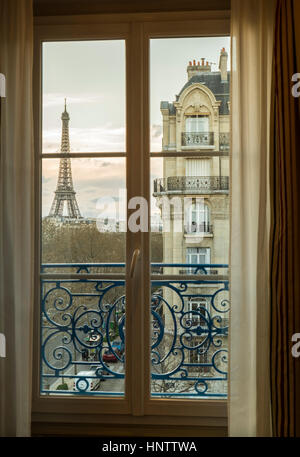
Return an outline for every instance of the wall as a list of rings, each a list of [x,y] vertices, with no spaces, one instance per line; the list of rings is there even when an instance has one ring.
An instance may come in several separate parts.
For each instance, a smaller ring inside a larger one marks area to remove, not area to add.
[[[81,14],[122,13],[153,12],[182,11],[205,10],[230,10],[230,0],[186,0],[182,1],[176,0],[149,0],[145,1],[139,0],[118,0],[114,1],[92,0],[85,1],[81,0],[34,0],[34,15],[37,16]]]

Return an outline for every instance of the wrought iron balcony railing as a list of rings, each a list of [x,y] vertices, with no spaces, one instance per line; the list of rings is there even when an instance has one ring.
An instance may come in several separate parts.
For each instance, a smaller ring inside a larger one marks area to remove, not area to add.
[[[183,132],[182,135],[182,146],[190,146],[192,147],[197,146],[201,147],[212,146],[214,145],[214,132]]]
[[[182,141],[182,146],[187,147],[189,146],[193,148],[197,147],[202,148],[210,147],[215,145],[215,140],[216,134],[213,132],[191,132],[193,133],[186,132],[181,133]],[[219,135],[219,151],[229,151],[230,145],[230,132],[220,132]]]
[[[200,234],[198,233],[212,234],[213,232],[213,225],[206,222],[198,223],[196,223],[192,222],[185,225],[184,230],[185,234]]]
[[[126,306],[124,264],[103,264],[43,264],[41,275],[41,393],[55,395],[74,395],[123,396],[124,389],[110,389],[114,381],[125,382],[125,360]],[[222,264],[217,265],[152,263],[151,287],[152,295],[150,306],[151,314],[151,390],[153,397],[205,398],[214,397],[227,397],[227,345],[229,306],[228,296],[229,290],[228,265]],[[200,305],[191,311],[190,302],[198,301]],[[191,274],[180,275],[187,268]]]
[[[200,193],[209,193],[219,191],[229,191],[229,176],[196,176],[192,177],[184,176],[173,176],[166,178],[158,178],[154,180],[154,193],[157,194],[167,192],[180,192],[191,193],[195,192]]]

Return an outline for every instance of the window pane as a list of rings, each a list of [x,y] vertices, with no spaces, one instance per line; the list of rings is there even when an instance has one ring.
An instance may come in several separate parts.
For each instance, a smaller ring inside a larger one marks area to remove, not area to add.
[[[160,276],[152,278],[151,323],[151,392],[153,397],[194,398],[224,397],[227,393],[227,358],[229,303],[228,262],[229,240],[229,89],[230,76],[228,54],[224,48],[229,49],[229,38],[211,38],[151,39],[151,151],[164,153],[164,157],[151,158],[151,251],[152,273]]]
[[[42,170],[42,263],[56,262],[65,263],[97,262],[98,263],[125,262],[126,198],[125,158],[84,158],[72,159],[44,159]],[[72,187],[69,186],[72,179]]]
[[[42,255],[41,278],[41,390],[43,394],[93,395],[104,396],[109,394],[118,396],[124,394],[125,358],[125,310],[126,306],[125,285],[125,241],[126,219],[125,158],[83,159],[63,159],[43,159],[42,170]],[[79,275],[85,275],[83,280]]]
[[[60,118],[63,110],[65,97],[67,101],[67,108],[70,118],[71,152],[125,152],[125,42],[121,40],[107,40],[103,41],[76,41],[48,42],[43,44],[43,153],[58,153],[61,149],[61,123]]]
[[[204,146],[216,150],[224,148],[228,150],[229,144],[228,140],[229,122],[228,118],[229,110],[229,66],[230,37],[216,37],[214,38],[186,38],[152,39],[150,43],[150,127],[151,137],[150,148],[151,152],[172,151],[179,151],[183,149]],[[191,90],[193,83],[202,85],[204,89],[200,95]],[[186,95],[186,104],[181,107],[182,95]],[[220,117],[218,123],[214,122],[216,110]],[[182,126],[180,135],[176,128],[179,121]],[[222,68],[222,79],[221,81],[219,66],[221,62]],[[188,118],[190,123],[186,126],[184,121]],[[221,56],[220,50],[225,48],[224,54]],[[215,94],[211,99],[209,90]],[[193,135],[185,134],[193,131]],[[202,57],[197,57],[201,53]]]

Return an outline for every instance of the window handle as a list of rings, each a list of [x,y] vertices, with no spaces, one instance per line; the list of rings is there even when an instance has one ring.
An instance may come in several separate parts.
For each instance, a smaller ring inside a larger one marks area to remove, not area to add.
[[[140,254],[140,249],[138,248],[136,248],[133,253],[131,261],[130,270],[130,277],[133,278],[137,261]]]

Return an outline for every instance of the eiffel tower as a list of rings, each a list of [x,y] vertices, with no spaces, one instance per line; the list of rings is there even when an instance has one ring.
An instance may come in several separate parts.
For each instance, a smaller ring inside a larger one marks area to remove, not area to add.
[[[58,179],[55,194],[49,215],[49,217],[63,217],[75,219],[82,219],[77,201],[75,196],[76,192],[74,191],[71,166],[71,158],[64,156],[60,160]],[[61,116],[62,122],[62,128],[61,151],[62,154],[66,154],[70,153],[69,130],[69,122],[70,118],[66,108],[66,98],[65,100],[65,109]],[[64,217],[64,207],[65,203],[68,215]]]

